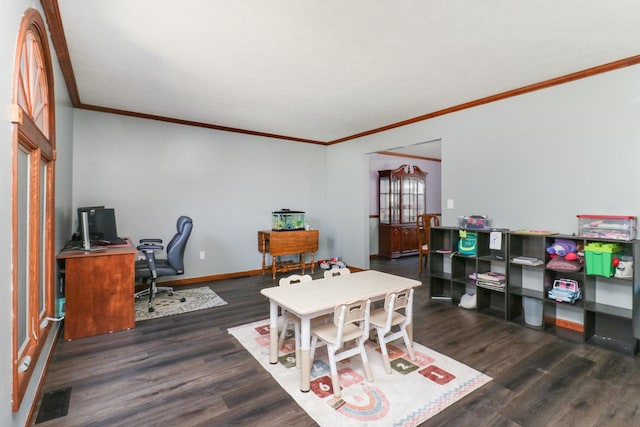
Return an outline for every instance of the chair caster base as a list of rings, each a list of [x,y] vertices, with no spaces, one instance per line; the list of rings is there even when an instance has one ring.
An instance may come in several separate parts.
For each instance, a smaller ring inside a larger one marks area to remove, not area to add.
[[[154,312],[155,310],[155,308],[153,307],[149,307],[148,310],[150,312]]]
[[[187,298],[183,297],[178,301],[183,302],[187,301],[186,300],[186,299]]]

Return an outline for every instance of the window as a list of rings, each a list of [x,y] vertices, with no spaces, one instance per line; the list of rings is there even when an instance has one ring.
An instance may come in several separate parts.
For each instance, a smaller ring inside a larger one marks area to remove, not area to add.
[[[12,407],[14,411],[18,410],[49,329],[43,322],[45,318],[52,315],[54,306],[53,200],[55,151],[54,130],[53,86],[50,56],[44,22],[37,10],[29,9],[24,15],[20,29],[14,76],[13,105],[13,182],[12,213],[13,221],[12,234],[13,250],[12,254],[13,324],[13,391]]]

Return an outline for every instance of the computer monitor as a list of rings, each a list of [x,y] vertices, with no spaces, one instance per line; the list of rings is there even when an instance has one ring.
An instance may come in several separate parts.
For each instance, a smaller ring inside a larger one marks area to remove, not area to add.
[[[94,215],[96,209],[104,209],[106,206],[87,206],[83,207],[78,207],[77,210],[78,225],[77,232],[79,238],[81,238],[83,230],[82,229],[82,222],[81,220],[83,211],[87,213],[88,225],[90,232],[94,227]]]
[[[79,211],[79,220],[81,231],[81,237],[82,243],[81,247],[75,248],[83,250],[87,252],[96,252],[105,250],[105,248],[100,246],[96,247],[91,244],[90,234],[89,227],[89,213],[87,210]]]
[[[115,209],[111,208],[99,208],[94,210],[93,217],[93,229],[90,224],[90,234],[93,239],[103,240],[110,243],[116,242],[118,238],[117,230],[116,226]]]

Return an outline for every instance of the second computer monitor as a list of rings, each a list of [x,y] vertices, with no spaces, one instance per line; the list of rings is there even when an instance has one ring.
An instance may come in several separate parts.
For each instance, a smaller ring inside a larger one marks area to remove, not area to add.
[[[94,226],[90,230],[91,238],[103,240],[109,242],[116,242],[118,239],[116,224],[115,211],[113,208],[100,208],[95,210],[93,216],[93,224],[89,224]]]

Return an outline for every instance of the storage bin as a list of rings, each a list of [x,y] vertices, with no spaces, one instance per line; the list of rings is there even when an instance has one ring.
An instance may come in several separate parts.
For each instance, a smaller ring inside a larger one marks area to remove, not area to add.
[[[272,212],[272,231],[280,231],[305,230],[305,212],[301,211],[295,211],[287,209],[284,209]]]
[[[477,215],[473,215],[471,216],[464,216],[458,217],[458,222],[459,228],[463,229],[472,230],[483,230],[490,229],[491,227],[492,220],[485,216]]]
[[[633,216],[616,216],[594,215],[577,215],[579,224],[579,236],[590,238],[599,238],[613,240],[632,240],[636,238],[637,221],[637,217]]]
[[[535,326],[537,327],[542,326],[543,314],[543,301],[534,298],[523,296],[522,300],[524,313],[525,323],[531,326]]]
[[[624,251],[621,245],[614,243],[590,242],[584,248],[586,269],[587,275],[597,275],[606,277],[610,277],[614,275],[616,268],[613,264],[614,256],[621,254]]]

